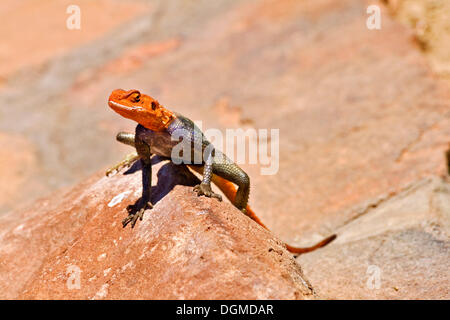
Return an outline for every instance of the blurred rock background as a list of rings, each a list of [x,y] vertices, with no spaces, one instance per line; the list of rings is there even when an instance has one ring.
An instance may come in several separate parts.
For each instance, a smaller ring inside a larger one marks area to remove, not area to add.
[[[450,79],[450,2],[445,0],[384,0],[390,9],[392,14],[400,21],[412,29],[415,37],[420,47],[426,56],[434,72],[440,76]]]
[[[251,205],[276,235],[292,244],[307,245],[337,230],[342,238],[325,249],[298,259],[315,288],[325,297],[379,298],[394,297],[448,298],[448,263],[450,255],[448,245],[449,193],[445,153],[450,146],[450,26],[450,8],[447,0],[387,0],[383,1],[335,0],[145,1],[141,0],[21,1],[3,0],[0,5],[0,215],[28,205],[34,200],[61,188],[67,188],[118,161],[130,149],[115,142],[116,131],[134,131],[134,123],[118,116],[107,107],[106,100],[112,90],[118,88],[136,88],[157,98],[162,104],[195,120],[203,120],[203,128],[280,128],[280,171],[274,176],[262,176],[258,165],[242,165],[252,180]],[[387,272],[389,285],[377,290],[367,290],[365,283],[367,266],[374,263]],[[366,26],[368,4],[378,4],[382,11],[382,30],[369,30]],[[81,8],[81,30],[68,30],[66,7],[75,3]],[[373,224],[370,217],[377,214],[382,209],[381,221],[400,215],[411,223]],[[399,197],[409,204],[396,206]]]

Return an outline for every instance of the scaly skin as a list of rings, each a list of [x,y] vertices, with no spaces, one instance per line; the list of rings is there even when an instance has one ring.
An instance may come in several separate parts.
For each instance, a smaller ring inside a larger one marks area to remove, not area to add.
[[[185,155],[189,167],[204,176],[201,183],[193,188],[200,195],[215,198],[222,202],[222,197],[211,190],[211,182],[218,186],[230,201],[240,210],[263,227],[267,228],[247,205],[250,191],[250,181],[248,176],[242,169],[219,150],[215,150],[213,146],[191,120],[181,115],[168,110],[151,97],[141,93],[137,90],[127,90],[117,89],[112,92],[109,98],[108,103],[111,108],[122,116],[133,120],[139,123],[134,134],[121,132],[117,136],[118,141],[135,147],[136,152],[130,154],[121,162],[107,171],[107,175],[130,165],[139,158],[142,163],[142,197],[134,204],[127,207],[129,214],[122,222],[124,227],[130,223],[133,229],[138,219],[142,220],[145,209],[152,209],[151,198],[151,179],[152,175],[151,156],[155,154],[181,163],[182,154],[175,153],[178,157],[172,157],[173,148],[179,144],[180,138],[189,144],[190,155]],[[293,247],[286,244],[287,249],[294,254],[309,252],[324,246],[336,238],[335,234],[310,247],[304,248]],[[234,184],[238,186],[237,191]]]

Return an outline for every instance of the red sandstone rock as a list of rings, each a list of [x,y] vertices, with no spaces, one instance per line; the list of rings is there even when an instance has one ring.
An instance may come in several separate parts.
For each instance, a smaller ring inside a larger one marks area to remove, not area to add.
[[[16,208],[18,204],[23,204],[35,199],[27,199],[27,195],[34,193],[32,192],[43,193],[48,192],[39,178],[38,161],[38,156],[33,144],[27,139],[20,135],[8,134],[0,131],[0,213],[12,210]]]
[[[357,0],[329,0],[311,1],[269,0],[249,3],[236,2],[233,6],[190,25],[198,32],[190,36],[184,36],[176,50],[170,50],[146,60],[139,68],[120,68],[120,73],[113,73],[102,67],[95,69],[94,78],[73,89],[70,95],[70,103],[77,105],[80,96],[90,101],[86,106],[95,110],[114,86],[136,87],[157,97],[162,104],[202,123],[204,129],[251,128],[280,129],[279,171],[275,175],[262,176],[258,165],[242,164],[252,180],[250,203],[272,230],[287,242],[302,246],[312,243],[357,214],[351,208],[373,200],[387,192],[398,192],[407,185],[423,178],[445,173],[444,151],[448,148],[450,129],[449,85],[434,76],[408,30],[389,16],[389,12],[382,6],[382,30],[369,30],[366,26],[368,2]],[[160,18],[170,24],[175,11],[170,11]],[[113,115],[116,127],[125,127],[127,123]],[[135,48],[144,57],[146,45]],[[173,40],[172,36],[162,38],[161,43]],[[103,147],[108,154],[112,148]]]
[[[410,185],[396,195],[382,197],[358,211],[358,217],[348,221],[337,229],[338,238],[327,247],[307,255],[302,255],[298,259],[306,275],[316,289],[321,298],[336,299],[450,299],[450,275],[449,271],[450,249],[450,178],[433,177],[424,179]]]
[[[76,3],[81,11],[81,30],[71,30],[66,27],[66,20],[72,15],[74,11],[70,14],[66,13],[67,8],[75,3],[68,0],[53,2],[40,1],[19,3],[13,0],[3,0],[0,4],[0,16],[2,20],[2,27],[0,31],[0,36],[3,40],[0,49],[0,78],[10,75],[19,70],[32,65],[41,64],[47,60],[82,45],[96,40],[119,25],[134,18],[150,7],[140,2],[130,0],[118,2],[107,0],[94,1],[82,0]]]
[[[40,73],[26,71],[27,77],[14,79],[0,95],[1,114],[0,127],[4,132],[24,135],[39,156],[36,161],[24,162],[35,175],[25,182],[31,190],[25,193],[12,176],[2,180],[0,189],[14,191],[6,208],[41,195],[43,190],[69,185],[100,168],[116,161],[129,149],[116,143],[113,138],[120,129],[133,130],[134,124],[111,112],[104,102],[111,90],[118,87],[136,88],[155,96],[163,104],[195,120],[202,120],[205,128],[280,128],[280,170],[276,176],[261,176],[257,166],[243,165],[253,181],[250,204],[273,232],[291,244],[307,245],[336,230],[340,231],[337,242],[324,249],[301,257],[306,274],[323,298],[449,297],[442,285],[448,283],[446,243],[431,230],[426,217],[437,215],[422,205],[429,199],[427,188],[407,198],[410,210],[401,214],[415,223],[412,229],[401,221],[395,232],[387,227],[375,235],[368,219],[356,228],[359,219],[369,215],[380,199],[391,199],[411,185],[445,172],[444,151],[449,148],[450,126],[449,86],[433,74],[411,31],[393,19],[382,5],[382,30],[366,29],[366,8],[372,1],[350,0],[322,0],[312,1],[268,0],[223,2],[212,6],[208,0],[193,6],[177,1],[164,1],[147,16],[132,22],[64,57],[55,59]],[[53,221],[46,233],[20,232],[20,218],[39,225],[41,217],[30,212],[10,214],[1,220],[11,228],[18,228],[14,236],[8,233],[10,241],[2,240],[2,252],[11,252],[0,263],[0,285],[8,283],[8,297],[18,296],[31,276],[46,261],[48,253],[74,241],[89,215],[81,204],[76,205],[82,213],[70,211],[72,199],[68,196],[64,204],[51,197],[47,205],[55,212],[63,208],[65,218],[59,224]],[[382,269],[381,290],[368,291],[366,269],[374,262]],[[7,151],[4,157],[7,165],[2,172],[15,173],[23,164],[7,164],[11,153]],[[391,207],[383,216],[382,222],[399,213],[400,209]],[[14,264],[24,276],[2,271]],[[121,203],[122,208],[111,221],[121,221],[125,204]],[[352,240],[347,236],[359,229],[365,233]],[[445,48],[445,43],[435,38],[430,48],[434,53],[436,43]],[[415,216],[419,204],[424,217]],[[138,193],[122,201],[133,202]],[[115,193],[107,193],[103,199],[115,197]],[[25,237],[33,234],[34,238],[26,243]],[[96,15],[103,15],[106,11],[96,10]],[[38,206],[36,212],[47,210]],[[136,179],[133,191],[139,187]],[[78,195],[84,187],[76,188]],[[443,232],[442,222],[437,229]],[[23,150],[16,150],[17,158]]]
[[[4,215],[0,219],[0,298],[51,299],[308,299],[315,298],[314,290],[303,276],[300,267],[278,239],[244,215],[228,203],[196,196],[191,186],[199,182],[194,175],[171,164],[156,165],[153,192],[155,206],[134,229],[122,228],[121,221],[126,215],[125,207],[136,200],[140,192],[140,172],[130,175],[118,175],[108,178],[97,175],[66,193],[57,193],[37,203],[29,209]],[[80,274],[78,290],[76,274]]]

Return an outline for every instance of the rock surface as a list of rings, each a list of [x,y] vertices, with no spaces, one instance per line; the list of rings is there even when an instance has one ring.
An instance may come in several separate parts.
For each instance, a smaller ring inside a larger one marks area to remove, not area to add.
[[[140,192],[140,172],[128,175],[119,175],[109,178],[96,176],[66,193],[57,193],[25,210],[4,215],[0,219],[0,298],[5,299],[227,299],[314,299],[316,295],[293,257],[278,239],[234,208],[231,204],[197,196],[190,187],[200,181],[187,171],[168,163],[155,165],[158,184],[153,187],[153,202],[157,202],[153,210],[146,212],[143,221],[139,221],[135,228],[122,228],[121,221],[126,215],[125,207],[136,200]]]
[[[204,128],[280,129],[279,172],[272,176],[260,175],[261,165],[242,165],[252,180],[250,204],[270,229],[283,240],[294,245],[308,245],[337,230],[339,240],[326,248],[299,258],[315,289],[326,298],[447,297],[448,229],[432,204],[446,192],[429,191],[448,172],[444,155],[450,146],[450,84],[432,73],[448,74],[448,0],[386,0],[379,3],[382,10],[382,30],[366,29],[366,7],[374,1],[348,0],[297,1],[293,0],[199,0],[194,3],[171,0],[151,1],[149,6],[142,0],[121,2],[127,14],[119,14],[120,19],[109,19],[117,1],[80,1],[84,12],[83,33],[66,30],[63,11],[50,4],[41,6],[40,15],[48,15],[49,19],[31,19],[30,14],[40,1],[20,4],[29,10],[4,11],[17,1],[5,0],[0,6],[0,16],[6,29],[18,33],[5,36],[0,46],[0,58],[6,51],[12,59],[0,60],[0,70],[23,68],[0,82],[0,215],[59,188],[70,186],[120,159],[129,148],[115,142],[114,137],[118,130],[133,131],[134,124],[116,115],[106,105],[105,99],[116,87],[137,88],[158,98],[161,103],[195,120],[201,120]],[[26,210],[8,214],[2,219],[11,241],[2,242],[4,252],[10,252],[8,268],[15,265],[20,273],[0,272],[8,297],[27,296],[24,287],[37,294],[40,282],[27,283],[65,244],[75,241],[90,216],[80,203],[74,213],[70,203],[56,202],[54,197],[38,203],[33,210],[65,210],[60,224]],[[369,290],[366,284],[368,267],[374,265],[382,271],[380,290]],[[27,21],[27,41],[10,41],[11,37],[25,38],[15,26],[16,21]],[[47,22],[55,25],[56,40],[41,37]],[[22,233],[18,216],[40,226]],[[379,213],[383,222],[397,216],[398,227],[371,222]],[[81,191],[96,179],[74,189],[84,202],[93,201]],[[43,39],[39,50],[25,50],[35,39]],[[122,208],[110,222],[121,220],[125,204]],[[391,17],[390,11],[413,29],[406,27]],[[105,190],[101,199],[110,199],[116,195]],[[173,191],[191,199],[189,194],[176,187]],[[11,251],[15,242],[25,254]],[[139,195],[132,193],[126,199],[132,201]],[[105,19],[109,21],[100,28],[95,26]],[[5,262],[0,259],[0,270],[5,270]],[[40,257],[28,263],[28,256]],[[350,236],[360,231],[358,238]],[[93,241],[87,249],[96,247]]]
[[[69,0],[53,1],[27,1],[19,2],[12,0],[3,0],[0,4],[0,16],[2,20],[2,27],[0,31],[0,36],[3,40],[0,46],[0,80],[31,67],[42,64],[77,47],[98,39],[118,26],[140,15],[140,12],[150,10],[142,1],[127,0],[123,1],[99,0],[94,2],[87,0],[80,0],[75,3]],[[76,4],[80,10],[80,29],[69,29],[66,24],[75,21],[69,17],[74,17],[75,11],[70,8]]]
[[[322,298],[346,299],[450,299],[450,273],[449,269],[450,251],[450,178],[432,177],[413,183],[398,194],[379,199],[377,203],[370,205],[359,214],[358,218],[351,220],[336,230],[339,237],[327,247],[307,255],[302,255],[298,259],[306,275]]]
[[[23,203],[44,192],[72,184],[121,158],[126,148],[116,143],[113,137],[121,128],[132,132],[134,124],[109,110],[105,101],[112,89],[119,87],[140,89],[158,98],[161,103],[195,120],[201,120],[204,128],[280,129],[279,171],[273,176],[260,175],[261,165],[241,165],[249,174],[252,182],[251,203],[273,232],[289,243],[300,245],[325,235],[355,215],[354,208],[387,192],[397,192],[410,183],[445,171],[444,153],[448,146],[450,123],[449,87],[434,76],[408,30],[392,19],[382,6],[382,30],[367,30],[366,23],[368,2],[357,0],[321,0],[310,2],[286,0],[203,2],[191,6],[177,1],[152,1],[153,9],[101,38],[63,56],[55,58],[42,70],[12,77],[0,93],[0,105],[8,105],[7,109],[0,109],[0,131],[19,136],[23,134],[38,154],[33,176],[42,187],[34,192],[16,194],[17,203]]]
[[[415,39],[429,60],[434,72],[450,81],[450,2],[446,0],[384,0],[391,10],[394,15],[403,23],[407,25],[413,30]]]

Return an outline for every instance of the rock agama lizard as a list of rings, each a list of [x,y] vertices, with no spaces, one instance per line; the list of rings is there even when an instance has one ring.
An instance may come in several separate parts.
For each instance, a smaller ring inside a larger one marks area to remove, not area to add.
[[[112,92],[108,101],[109,107],[122,116],[138,123],[134,134],[121,132],[116,137],[118,141],[135,147],[136,151],[126,156],[124,160],[107,171],[107,175],[124,167],[129,166],[140,158],[142,165],[142,196],[136,203],[127,207],[129,215],[122,221],[123,227],[130,223],[133,229],[138,219],[142,220],[145,209],[152,209],[151,198],[151,186],[152,172],[151,158],[154,154],[174,161],[172,151],[174,147],[180,142],[180,137],[185,142],[189,143],[191,150],[189,157],[188,167],[203,175],[201,183],[193,188],[197,194],[222,200],[221,196],[211,190],[212,181],[238,209],[263,227],[268,229],[255,214],[248,205],[250,186],[250,178],[242,169],[208,141],[198,127],[189,119],[181,115],[168,110],[151,97],[141,93],[137,90],[127,90],[117,89]],[[336,235],[331,235],[313,246],[304,248],[294,247],[286,244],[286,248],[292,253],[297,254],[309,252],[324,246],[336,238]],[[194,159],[201,159],[195,163]],[[180,158],[184,156],[180,153]],[[181,161],[185,158],[176,160]]]

